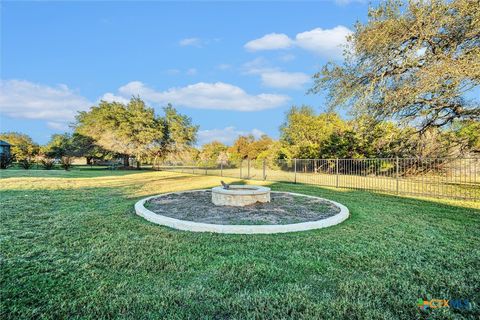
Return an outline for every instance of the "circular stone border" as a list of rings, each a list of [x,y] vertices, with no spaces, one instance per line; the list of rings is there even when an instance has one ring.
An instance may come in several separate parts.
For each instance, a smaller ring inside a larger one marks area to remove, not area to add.
[[[288,192],[270,191],[273,193],[286,193],[292,195],[320,199],[331,203],[340,208],[340,212],[333,216],[321,220],[298,223],[277,225],[226,225],[202,223],[177,219],[157,214],[147,209],[144,205],[148,200],[172,194],[195,192],[202,191],[209,191],[212,189],[200,189],[187,191],[166,193],[149,197],[142,199],[135,204],[135,208],[136,214],[153,223],[169,227],[180,230],[198,232],[209,232],[231,234],[268,234],[294,232],[311,230],[324,228],[339,224],[349,217],[349,212],[348,208],[341,204],[330,200],[319,197],[295,193]]]

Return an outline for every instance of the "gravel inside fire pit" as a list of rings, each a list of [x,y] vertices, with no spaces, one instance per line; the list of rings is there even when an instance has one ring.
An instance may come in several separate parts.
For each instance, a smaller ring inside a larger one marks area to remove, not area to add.
[[[288,224],[319,220],[324,219],[339,213],[340,209],[332,203],[320,199],[293,195],[286,193],[271,193],[271,203],[259,203],[243,207],[223,206],[215,206],[211,201],[211,191],[196,191],[194,192],[189,192],[170,194],[151,199],[145,203],[145,207],[155,213],[165,216],[177,219],[204,223],[219,224],[241,225],[250,224]]]

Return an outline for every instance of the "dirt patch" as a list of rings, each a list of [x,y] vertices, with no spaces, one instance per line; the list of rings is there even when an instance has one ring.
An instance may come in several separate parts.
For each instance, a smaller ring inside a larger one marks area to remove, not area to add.
[[[259,203],[243,207],[223,206],[215,206],[211,201],[211,191],[196,191],[190,192],[164,195],[150,200],[145,203],[145,207],[155,213],[165,216],[177,219],[204,223],[219,224],[244,224],[289,224],[320,220],[324,219],[339,213],[341,209],[329,202],[320,199],[293,195],[286,193],[271,193],[271,203]]]

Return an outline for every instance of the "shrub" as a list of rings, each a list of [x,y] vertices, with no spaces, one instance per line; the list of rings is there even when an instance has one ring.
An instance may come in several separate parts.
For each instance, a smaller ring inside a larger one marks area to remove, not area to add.
[[[20,160],[19,163],[20,167],[26,170],[30,169],[33,166],[34,162],[29,159],[22,159],[24,160]]]
[[[67,156],[65,156],[61,158],[61,167],[65,170],[69,170],[72,166],[72,158]]]
[[[51,170],[53,168],[54,164],[55,163],[53,159],[45,158],[44,158],[40,160],[42,165],[43,169],[47,170]]]
[[[0,157],[0,169],[5,169],[9,167],[12,163],[12,157],[10,155],[6,154],[1,154]]]

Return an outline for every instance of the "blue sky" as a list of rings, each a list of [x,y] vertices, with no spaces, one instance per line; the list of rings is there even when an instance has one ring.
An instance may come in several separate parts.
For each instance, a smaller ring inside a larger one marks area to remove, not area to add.
[[[287,109],[292,105],[309,104],[317,110],[323,110],[324,100],[322,96],[305,94],[311,84],[311,76],[327,61],[341,59],[339,46],[358,20],[365,21],[368,5],[363,1],[342,0],[310,2],[140,2],[16,2],[4,1],[1,5],[1,62],[0,131],[15,131],[27,133],[39,143],[46,143],[52,133],[68,131],[68,125],[78,110],[86,110],[101,99],[124,101],[137,93],[161,114],[161,107],[170,102],[181,112],[188,115],[200,126],[199,144],[217,139],[228,144],[239,134],[267,134],[277,138]]]

